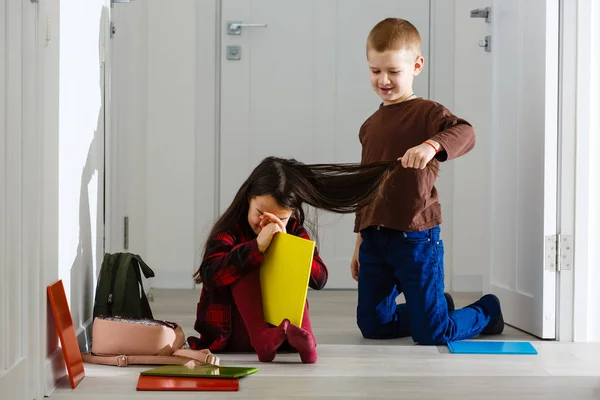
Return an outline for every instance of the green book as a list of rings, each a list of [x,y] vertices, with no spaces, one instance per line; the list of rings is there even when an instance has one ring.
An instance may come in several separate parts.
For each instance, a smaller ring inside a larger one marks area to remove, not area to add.
[[[141,372],[140,375],[149,376],[183,377],[210,378],[240,378],[257,372],[260,369],[252,367],[241,367],[204,365],[191,367],[183,365],[166,365],[147,370]]]

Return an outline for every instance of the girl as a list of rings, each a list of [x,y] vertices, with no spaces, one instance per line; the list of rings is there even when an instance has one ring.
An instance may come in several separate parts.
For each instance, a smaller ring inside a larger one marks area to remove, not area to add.
[[[200,338],[188,337],[188,343],[192,349],[208,348],[212,351],[225,351],[238,352],[255,351],[261,363],[273,361],[278,349],[285,341],[298,352],[303,363],[315,363],[317,359],[316,344],[311,328],[307,302],[301,326],[296,326],[285,320],[277,327],[270,326],[264,320],[259,274],[259,269],[265,252],[277,232],[286,232],[306,239],[310,238],[303,226],[305,217],[303,207],[304,202],[316,208],[338,213],[353,213],[374,199],[395,167],[396,161],[369,165],[347,164],[330,164],[306,165],[296,161],[270,157],[259,164],[240,188],[229,207],[216,223],[208,237],[202,262],[194,277],[195,281],[203,285],[197,309],[197,317],[194,328],[200,334]],[[325,286],[328,275],[326,267],[315,248],[309,284],[311,288],[318,290]]]

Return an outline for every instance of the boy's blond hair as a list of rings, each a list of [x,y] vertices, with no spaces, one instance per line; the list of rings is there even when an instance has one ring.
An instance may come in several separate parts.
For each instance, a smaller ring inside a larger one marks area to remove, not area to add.
[[[421,40],[419,32],[409,21],[398,18],[388,18],[381,21],[373,27],[369,34],[367,41],[367,52],[372,49],[378,52],[383,52],[389,50],[405,50],[411,53],[411,56],[415,59],[421,55]]]

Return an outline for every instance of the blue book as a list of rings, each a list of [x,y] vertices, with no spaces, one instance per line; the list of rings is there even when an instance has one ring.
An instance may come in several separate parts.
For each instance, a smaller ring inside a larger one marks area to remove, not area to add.
[[[496,354],[519,355],[536,355],[538,354],[535,348],[528,342],[515,342],[493,341],[481,341],[475,340],[473,341],[466,341],[450,342],[447,344],[451,353],[456,354]]]

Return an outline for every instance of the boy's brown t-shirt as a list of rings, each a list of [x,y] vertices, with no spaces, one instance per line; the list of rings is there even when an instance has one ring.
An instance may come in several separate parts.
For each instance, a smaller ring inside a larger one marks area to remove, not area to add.
[[[475,141],[474,129],[468,122],[455,116],[441,104],[425,99],[418,98],[413,100],[385,106],[381,105],[379,109],[367,119],[360,129],[359,136],[362,147],[362,164],[395,160],[403,155],[407,150],[420,144],[429,139],[433,139],[441,144],[442,149],[432,161],[437,171],[440,161],[450,160],[468,152],[474,147]],[[429,229],[442,223],[442,214],[437,191],[434,185],[437,175],[431,168],[420,169],[404,168],[399,164],[386,184],[382,194],[370,204],[356,213],[354,231],[357,232],[370,226],[380,226],[402,231],[417,231]]]

